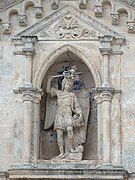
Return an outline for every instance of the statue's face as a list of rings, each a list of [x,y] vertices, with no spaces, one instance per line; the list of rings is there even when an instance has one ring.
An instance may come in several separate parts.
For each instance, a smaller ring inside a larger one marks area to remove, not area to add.
[[[72,87],[72,85],[68,82],[66,82],[65,85],[64,89],[68,91],[70,91]]]

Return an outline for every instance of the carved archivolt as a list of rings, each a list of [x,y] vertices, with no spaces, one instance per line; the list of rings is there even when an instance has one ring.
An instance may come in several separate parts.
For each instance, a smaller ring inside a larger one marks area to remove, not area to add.
[[[83,62],[87,65],[93,76],[95,83],[96,87],[100,86],[101,85],[101,81],[99,73],[94,64],[92,63],[91,58],[86,55],[86,51],[85,53],[77,47],[76,47],[68,44],[63,46],[62,46],[50,53],[50,54],[46,59],[45,58],[43,62],[38,69],[35,75],[35,77],[33,81],[33,84],[38,88],[40,88],[44,77],[46,73],[49,68],[55,61],[57,57],[58,57],[65,52],[70,51],[72,52],[82,59]],[[42,52],[43,54],[43,51]]]

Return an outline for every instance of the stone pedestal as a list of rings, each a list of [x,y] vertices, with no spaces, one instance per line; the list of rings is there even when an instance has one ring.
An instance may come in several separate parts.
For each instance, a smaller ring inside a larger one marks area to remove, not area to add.
[[[23,179],[21,178],[28,179],[41,179],[39,180],[46,179],[80,179],[103,180],[124,180],[127,175],[126,171],[124,169],[116,168],[109,169],[99,168],[87,161],[82,161],[82,162],[75,163],[77,162],[69,163],[51,163],[47,163],[29,164],[29,166],[20,167],[13,167],[13,168],[9,170],[9,179],[15,180],[16,179]]]

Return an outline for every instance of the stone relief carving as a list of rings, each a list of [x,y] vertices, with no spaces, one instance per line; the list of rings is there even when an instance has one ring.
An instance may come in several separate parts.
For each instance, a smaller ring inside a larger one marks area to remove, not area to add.
[[[4,34],[10,34],[11,32],[11,25],[8,23],[3,23],[2,26],[2,30]]]
[[[28,21],[27,17],[25,13],[21,13],[23,14],[18,14],[18,22],[20,26],[26,26],[27,25],[27,21]]]
[[[86,0],[79,0],[79,8],[82,9],[86,9]]]
[[[84,38],[89,37],[96,38],[97,36],[97,32],[94,30],[89,30],[85,28],[78,23],[77,19],[72,16],[71,14],[67,14],[67,15],[60,19],[58,23],[53,27],[48,30],[42,30],[40,33],[41,36],[44,37],[51,37],[61,39],[71,39]]]
[[[111,13],[110,15],[111,19],[111,23],[114,25],[120,24],[119,23],[119,13]]]
[[[45,129],[49,129],[52,125],[54,122],[54,129],[55,129],[57,133],[57,137],[58,145],[60,153],[59,156],[53,158],[52,160],[57,161],[70,161],[74,160],[77,161],[81,161],[82,159],[84,148],[82,144],[86,141],[86,136],[87,124],[89,115],[90,107],[90,100],[87,95],[88,95],[88,92],[83,88],[77,93],[74,92],[73,88],[74,82],[78,80],[80,78],[79,77],[76,72],[76,66],[72,66],[72,68],[68,70],[63,72],[63,75],[53,76],[49,78],[47,86],[47,92],[50,94],[52,98],[56,96],[57,98],[57,103],[56,103],[50,99],[46,106],[47,107],[46,112],[45,125]],[[61,84],[61,90],[59,90],[53,87],[51,87],[51,83],[53,78],[57,78],[60,76],[64,77]],[[51,109],[49,111],[49,105]]]
[[[135,33],[135,21],[130,21],[125,24],[127,24],[127,28],[129,33]]]
[[[94,8],[95,12],[95,16],[98,17],[102,17],[103,15],[103,6],[101,5],[95,5]]]
[[[43,7],[41,6],[36,5],[34,8],[35,10],[35,16],[38,18],[42,18],[43,14]]]
[[[50,33],[54,32],[53,31],[47,33],[46,30],[49,28],[50,24],[54,25],[54,24],[67,14],[71,14],[71,16],[76,17],[78,25],[80,20],[81,21],[84,22],[87,26],[89,31],[91,31],[88,33],[92,34],[85,37],[85,38],[94,37],[93,33],[95,34],[94,30],[95,31],[97,32],[97,36],[101,35],[102,34],[109,34],[116,37],[122,37],[123,39],[123,36],[109,28],[109,27],[104,25],[98,21],[94,19],[90,16],[70,5],[67,5],[59,9],[53,13],[51,14],[47,17],[42,19],[42,20],[23,31],[15,36],[16,37],[26,35],[39,35],[39,37],[41,32],[41,36],[45,37],[48,39],[50,38],[46,36],[50,34],[50,35],[51,40],[52,38],[54,39],[57,37]],[[54,26],[53,25],[53,29],[51,30],[54,30]],[[83,28],[81,25],[81,29]],[[84,37],[84,36],[80,36],[83,37],[82,40]],[[91,30],[89,30],[89,29],[93,29]]]

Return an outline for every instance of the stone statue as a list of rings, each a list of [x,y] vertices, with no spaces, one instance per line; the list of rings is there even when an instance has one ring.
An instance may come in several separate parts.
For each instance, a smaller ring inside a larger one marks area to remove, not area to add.
[[[51,97],[57,97],[57,105],[55,105],[55,110],[51,112],[49,110],[49,114],[54,113],[50,116],[46,115],[45,125],[45,129],[52,125],[53,121],[54,123],[54,128],[57,132],[57,139],[60,153],[58,157],[55,159],[78,160],[82,160],[83,151],[84,149],[82,145],[85,142],[86,138],[87,122],[89,114],[90,105],[89,104],[89,99],[90,98],[86,97],[86,91],[84,97],[84,93],[80,98],[78,98],[76,93],[74,93],[72,89],[73,87],[74,81],[77,80],[78,76],[75,72],[77,67],[73,66],[70,70],[66,71],[63,72],[64,80],[63,78],[62,85],[62,90],[59,90],[53,87],[51,87],[51,83],[52,79],[57,76],[51,77],[49,78],[47,86],[47,93],[51,93]],[[81,106],[81,102],[82,102],[83,108]],[[54,115],[54,119],[52,116]],[[81,98],[82,101],[80,101]]]

